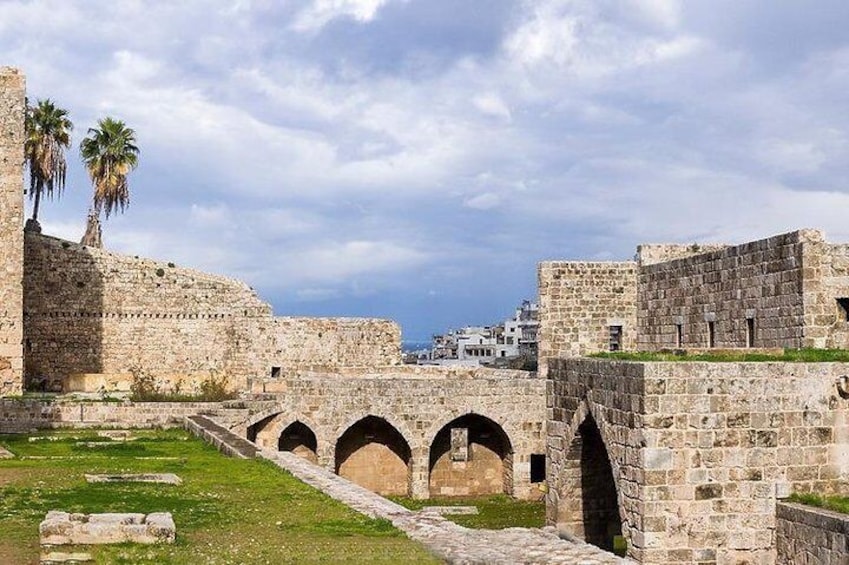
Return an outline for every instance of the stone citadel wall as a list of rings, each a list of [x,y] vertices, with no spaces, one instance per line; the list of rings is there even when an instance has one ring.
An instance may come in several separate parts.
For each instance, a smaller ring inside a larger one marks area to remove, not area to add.
[[[623,334],[621,349],[633,349],[635,345],[637,264],[633,262],[570,262],[554,261],[540,263],[538,271],[540,326],[538,338],[539,344],[540,374],[545,376],[545,360],[558,357],[574,357],[608,349],[610,340],[610,326],[621,326]]]
[[[638,329],[637,348],[643,350],[682,347],[747,347],[747,331],[754,330],[753,342],[755,347],[809,347],[814,345],[804,331],[805,313],[803,294],[803,248],[807,242],[822,241],[822,234],[806,229],[691,257],[647,266],[640,269],[638,291]],[[681,326],[681,343],[677,339],[677,327]],[[711,345],[711,326],[714,338]]]
[[[173,264],[122,255],[27,232],[24,289],[25,370],[30,379],[46,379],[53,388],[73,373],[96,373],[123,376],[140,372],[161,376],[183,376],[189,384],[213,375],[229,377],[234,388],[247,389],[249,379],[268,376],[274,366],[285,372],[293,372],[307,366],[331,368],[347,364],[370,366],[393,365],[400,360],[400,329],[391,321],[364,319],[272,318],[270,306],[258,298],[255,292],[242,282],[178,267]]]
[[[25,86],[24,76],[14,69],[0,66],[0,212],[0,263],[4,266],[0,278],[0,396],[20,394],[22,390],[22,378],[23,358],[21,345],[23,328],[22,315],[23,243],[23,189]]]
[[[454,379],[449,372],[431,370],[429,377],[411,377],[387,368],[381,378],[333,376],[300,377],[276,381],[275,395],[273,405],[235,428],[240,435],[253,436],[260,447],[277,449],[283,431],[296,421],[304,424],[315,436],[314,454],[316,462],[332,470],[337,462],[337,448],[346,449],[340,439],[345,435],[361,454],[356,454],[364,468],[384,462],[382,468],[368,476],[354,468],[350,477],[357,482],[372,479],[366,486],[379,491],[384,487],[383,480],[396,481],[391,462],[399,458],[387,452],[393,441],[382,439],[383,430],[371,427],[364,429],[359,437],[349,432],[358,423],[369,417],[383,420],[397,432],[402,447],[394,450],[401,453],[405,444],[409,451],[409,461],[400,463],[400,476],[404,487],[402,493],[421,498],[428,498],[432,447],[440,431],[457,418],[472,415],[471,424],[456,424],[471,430],[477,422],[491,421],[496,425],[481,435],[492,433],[477,446],[472,445],[470,459],[451,463],[443,457],[433,462],[433,469],[443,469],[448,475],[453,469],[456,481],[445,480],[439,486],[444,494],[475,494],[483,477],[509,485],[508,491],[520,498],[539,498],[542,494],[530,481],[531,454],[543,455],[545,451],[545,380],[530,378],[526,372],[477,369],[471,379]],[[509,442],[509,453],[504,453],[503,476],[499,475],[501,462],[495,461],[486,440],[495,440],[500,427]],[[472,469],[481,457],[498,464],[499,468]]]
[[[600,488],[587,493],[579,475],[587,454],[569,447],[584,439],[577,431],[589,415],[597,425],[612,471],[607,489],[623,531],[633,557],[647,563],[709,562],[724,563],[771,563],[775,561],[775,501],[793,492],[846,493],[849,476],[849,401],[840,394],[834,382],[849,372],[849,363],[640,363],[578,359],[554,361],[549,368],[548,466],[550,493],[547,500],[548,521],[574,532],[577,527],[573,501],[611,500]]]

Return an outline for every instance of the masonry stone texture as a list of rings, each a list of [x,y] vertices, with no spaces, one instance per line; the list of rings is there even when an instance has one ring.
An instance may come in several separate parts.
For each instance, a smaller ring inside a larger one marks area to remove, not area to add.
[[[0,260],[3,266],[0,275],[0,396],[21,393],[23,361],[21,344],[23,331],[22,314],[23,234],[23,163],[25,92],[25,80],[23,74],[9,67],[0,67],[0,241]]]
[[[269,307],[245,283],[161,262],[118,254],[32,233],[26,233],[24,280],[25,373],[29,379],[45,383],[50,390],[58,390],[75,373],[117,375],[150,374],[163,377],[182,377],[191,384],[216,375],[229,378],[232,388],[245,389],[250,378],[270,375],[273,366],[287,375],[310,367],[331,369],[341,365],[382,366],[400,363],[400,328],[392,321],[371,319],[301,318],[274,318]]]

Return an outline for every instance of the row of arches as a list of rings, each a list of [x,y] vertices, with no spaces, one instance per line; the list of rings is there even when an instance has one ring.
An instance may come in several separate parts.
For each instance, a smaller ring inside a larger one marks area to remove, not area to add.
[[[470,413],[459,417],[446,424],[435,434],[428,448],[428,491],[431,496],[465,496],[512,493],[512,465],[513,449],[509,438],[500,425],[485,416]],[[334,443],[333,466],[336,473],[368,489],[383,495],[410,495],[413,466],[413,452],[405,437],[384,418],[369,415],[349,426]],[[315,463],[319,462],[318,438],[313,430],[299,419],[284,428],[277,439],[277,450],[292,452]],[[274,416],[270,416],[248,428],[248,438],[254,441]]]

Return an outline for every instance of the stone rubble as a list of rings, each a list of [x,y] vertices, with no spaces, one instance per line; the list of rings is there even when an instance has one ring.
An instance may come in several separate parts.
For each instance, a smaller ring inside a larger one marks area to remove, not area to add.
[[[40,541],[41,545],[85,545],[123,543],[127,542],[144,544],[167,543],[174,543],[176,536],[176,529],[171,513],[161,512],[146,514],[132,513],[79,514],[53,510],[49,512],[39,526]]]

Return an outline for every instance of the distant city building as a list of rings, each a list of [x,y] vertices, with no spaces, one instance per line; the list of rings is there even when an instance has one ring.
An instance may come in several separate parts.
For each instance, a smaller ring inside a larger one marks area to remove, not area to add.
[[[526,300],[516,309],[514,317],[494,326],[469,326],[433,336],[433,343],[429,358],[425,363],[475,365],[492,364],[521,357],[536,358],[537,352],[537,332],[539,324],[538,304]]]

